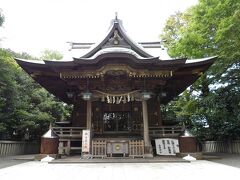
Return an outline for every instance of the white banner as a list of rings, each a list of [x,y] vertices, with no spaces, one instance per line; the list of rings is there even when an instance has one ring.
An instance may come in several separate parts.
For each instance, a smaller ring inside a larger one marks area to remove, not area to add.
[[[160,139],[155,139],[156,151],[157,154],[160,155],[175,155],[180,152],[179,149],[179,143],[177,139],[167,138],[162,138]]]
[[[82,133],[82,152],[86,153],[90,152],[90,130],[83,130]]]

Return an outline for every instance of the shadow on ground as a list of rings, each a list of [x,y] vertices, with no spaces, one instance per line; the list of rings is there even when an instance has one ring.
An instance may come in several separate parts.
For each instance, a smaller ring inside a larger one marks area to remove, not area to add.
[[[219,153],[210,153],[207,155],[211,155],[217,158],[207,159],[210,161],[222,164],[231,166],[235,167],[240,168],[240,154],[235,154]]]
[[[17,156],[0,156],[0,169],[16,165],[31,161],[35,160],[34,159],[34,155],[21,155]]]

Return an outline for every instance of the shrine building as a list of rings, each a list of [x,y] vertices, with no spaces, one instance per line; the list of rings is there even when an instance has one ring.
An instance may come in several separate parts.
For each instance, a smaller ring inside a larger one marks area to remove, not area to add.
[[[111,26],[106,35],[100,43],[80,43],[70,42],[71,49],[88,50],[84,55],[66,60],[26,60],[16,58],[17,63],[37,82],[49,92],[64,102],[73,105],[73,109],[70,120],[66,121],[57,122],[52,129],[59,135],[58,154],[71,154],[78,150],[83,150],[82,143],[83,130],[90,130],[90,142],[87,152],[94,157],[125,156],[130,157],[152,157],[155,152],[155,145],[154,140],[158,138],[169,138],[178,139],[184,127],[179,126],[166,126],[161,114],[161,105],[166,104],[179,95],[197,80],[213,63],[216,57],[190,60],[186,58],[166,59],[151,54],[149,50],[152,48],[162,48],[161,42],[146,42],[138,43],[129,38],[122,25],[122,21],[116,17],[111,23]]]

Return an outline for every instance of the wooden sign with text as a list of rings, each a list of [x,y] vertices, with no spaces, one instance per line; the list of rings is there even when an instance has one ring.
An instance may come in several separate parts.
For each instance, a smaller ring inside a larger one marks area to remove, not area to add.
[[[90,151],[90,130],[83,130],[82,133],[82,152],[85,153],[89,153]]]

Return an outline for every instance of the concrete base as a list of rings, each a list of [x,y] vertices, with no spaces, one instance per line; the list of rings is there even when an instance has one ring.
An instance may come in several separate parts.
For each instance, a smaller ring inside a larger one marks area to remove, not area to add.
[[[187,156],[188,154],[193,157],[199,160],[199,159],[203,159],[203,155],[202,152],[192,152],[186,153],[188,152],[184,153],[179,153],[175,154],[178,156],[176,157],[182,157],[180,158]]]
[[[47,155],[55,159],[59,159],[60,157],[60,155],[56,154],[38,154],[34,156],[34,159],[38,161],[39,161],[44,158],[48,156]]]
[[[149,153],[148,154],[144,154],[144,158],[153,158],[153,154]]]
[[[87,159],[83,159],[79,156],[67,156],[60,159],[56,159],[48,163],[51,163],[49,164],[66,163],[70,163],[68,164],[77,163],[94,163],[92,164],[99,163],[187,163],[191,162],[178,157],[166,157],[160,156],[162,157],[144,158],[131,158],[127,157],[123,158],[124,157],[104,158],[105,159],[99,158]]]
[[[149,158],[153,157],[153,150],[152,146],[144,146],[144,156],[147,157],[151,157]]]
[[[92,159],[92,155],[90,154],[82,154],[80,159]]]

